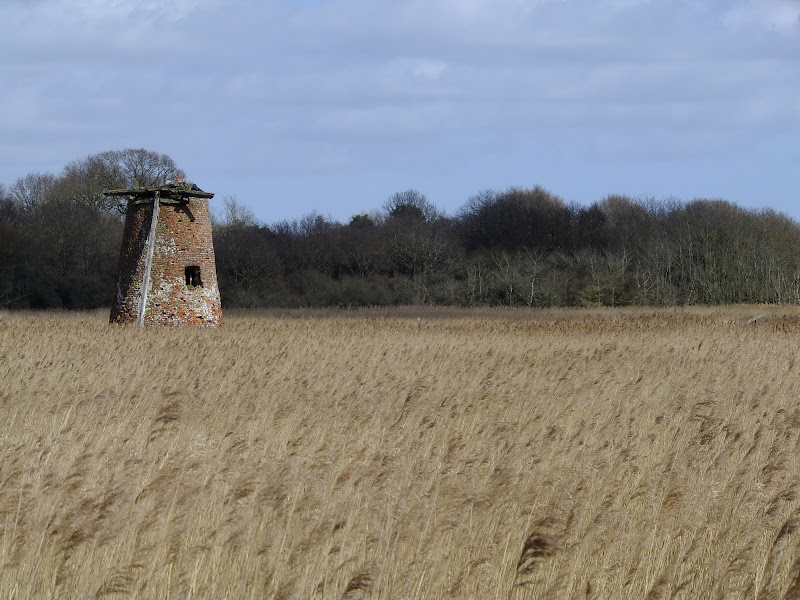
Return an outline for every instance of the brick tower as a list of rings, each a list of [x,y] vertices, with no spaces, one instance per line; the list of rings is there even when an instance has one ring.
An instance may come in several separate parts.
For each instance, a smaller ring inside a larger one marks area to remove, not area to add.
[[[107,191],[106,195],[127,197],[128,201],[119,266],[119,276],[110,321],[120,323],[135,323],[139,325],[219,325],[222,321],[221,303],[217,280],[208,200],[215,194],[204,192],[189,182],[177,182],[157,187]]]

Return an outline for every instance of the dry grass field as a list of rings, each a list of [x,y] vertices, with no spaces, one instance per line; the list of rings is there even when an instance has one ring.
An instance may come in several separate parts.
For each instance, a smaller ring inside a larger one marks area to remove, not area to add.
[[[514,311],[384,311],[228,314],[220,329],[138,329],[107,325],[107,314],[0,314],[0,598],[206,599],[683,598],[800,599],[800,308],[748,307],[737,308]]]

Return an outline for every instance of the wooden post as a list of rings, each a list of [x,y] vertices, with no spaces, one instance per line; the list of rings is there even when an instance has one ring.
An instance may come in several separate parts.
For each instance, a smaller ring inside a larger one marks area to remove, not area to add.
[[[153,207],[145,267],[141,288],[140,303],[136,325],[143,328],[147,297],[147,291],[149,284],[156,234],[156,230],[158,218],[160,201],[159,191],[154,191]]]

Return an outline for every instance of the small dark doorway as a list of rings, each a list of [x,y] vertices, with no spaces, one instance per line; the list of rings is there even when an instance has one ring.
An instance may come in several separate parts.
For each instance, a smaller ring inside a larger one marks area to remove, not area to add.
[[[201,278],[200,266],[186,266],[185,269],[185,277],[186,285],[190,287],[202,287],[203,285]]]

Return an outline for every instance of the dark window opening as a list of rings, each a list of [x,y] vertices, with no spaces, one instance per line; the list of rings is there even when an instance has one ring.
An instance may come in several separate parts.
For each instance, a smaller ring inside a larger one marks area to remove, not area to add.
[[[201,278],[200,270],[200,266],[187,266],[185,269],[185,275],[186,285],[192,287],[202,287],[203,285]]]

